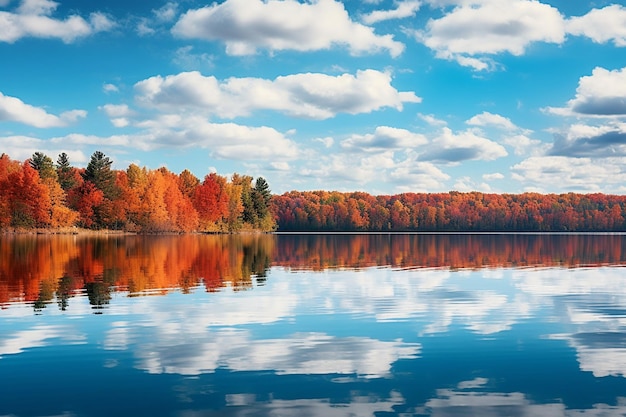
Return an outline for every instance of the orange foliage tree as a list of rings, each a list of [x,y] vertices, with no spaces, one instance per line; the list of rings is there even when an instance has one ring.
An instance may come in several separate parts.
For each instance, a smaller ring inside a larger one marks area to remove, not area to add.
[[[11,160],[4,152],[0,157],[0,227],[5,228],[10,226],[12,222],[12,185],[9,181],[9,176],[15,172],[21,169],[19,162]]]
[[[12,219],[12,225],[20,227],[44,227],[49,226],[51,221],[50,214],[52,206],[48,189],[42,181],[37,171],[26,161],[21,165],[21,169],[14,171],[7,176],[7,180],[9,184],[8,196]]]

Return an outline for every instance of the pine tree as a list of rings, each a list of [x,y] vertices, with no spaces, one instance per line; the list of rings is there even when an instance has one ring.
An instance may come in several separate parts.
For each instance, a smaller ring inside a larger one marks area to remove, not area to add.
[[[266,206],[269,206],[270,201],[272,196],[267,181],[262,177],[260,177],[256,179],[254,190],[255,188],[256,192],[260,194],[264,201]]]
[[[252,194],[253,194],[252,181],[253,177],[245,175],[234,174],[232,177],[232,184],[241,186],[241,201],[243,206],[242,217],[243,222],[248,224],[254,227],[258,222],[258,217],[254,205]]]
[[[67,191],[72,188],[76,185],[76,180],[74,176],[73,169],[71,166],[68,155],[66,153],[62,153],[58,156],[56,170],[58,178],[59,183],[64,191]]]
[[[254,226],[263,230],[271,230],[275,228],[275,223],[271,215],[269,208],[272,196],[267,181],[262,177],[258,177],[254,187],[251,191],[252,202],[256,216],[256,222]]]
[[[115,198],[117,194],[117,188],[115,184],[115,174],[111,169],[112,161],[100,151],[97,151],[92,154],[91,159],[83,175],[84,180],[92,182],[95,186],[103,192],[105,198],[111,200]]]
[[[31,167],[39,172],[39,175],[42,180],[47,179],[52,179],[57,180],[57,175],[52,159],[43,153],[41,152],[35,152],[32,156],[29,162]]]

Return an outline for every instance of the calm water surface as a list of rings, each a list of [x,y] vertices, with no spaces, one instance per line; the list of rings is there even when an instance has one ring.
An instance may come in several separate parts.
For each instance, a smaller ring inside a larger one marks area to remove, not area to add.
[[[625,416],[626,408],[626,236],[614,235],[266,235],[258,236],[185,236],[88,238],[76,236],[26,236],[0,239],[0,416],[428,416]]]

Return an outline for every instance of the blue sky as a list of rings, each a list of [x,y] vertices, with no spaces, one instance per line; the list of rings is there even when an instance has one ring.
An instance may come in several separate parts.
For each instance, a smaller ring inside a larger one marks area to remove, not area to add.
[[[265,177],[276,194],[291,190],[361,190],[380,195],[404,192],[472,191],[517,193],[526,191],[626,193],[626,3],[610,1],[574,2],[567,0],[366,0],[362,1],[230,0],[211,3],[193,0],[140,2],[67,0],[0,0],[0,151],[22,161],[39,150],[54,158],[65,151],[75,166],[85,166],[94,150],[102,151],[114,161],[114,168],[125,169],[131,162],[153,169],[163,166],[178,173],[187,167],[200,178],[213,171],[226,176],[236,173]]]

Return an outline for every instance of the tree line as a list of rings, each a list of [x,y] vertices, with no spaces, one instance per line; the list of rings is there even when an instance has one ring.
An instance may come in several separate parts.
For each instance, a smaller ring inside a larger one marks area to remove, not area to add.
[[[375,196],[364,192],[310,191],[293,191],[273,196],[264,177],[234,174],[229,178],[213,173],[206,175],[202,181],[186,169],[177,175],[164,167],[152,170],[132,164],[125,170],[112,170],[112,161],[104,153],[96,151],[85,169],[73,167],[65,153],[60,154],[55,164],[45,153],[37,152],[24,162],[11,160],[5,153],[0,156],[0,229],[19,228],[60,228],[77,226],[92,229],[108,229],[141,232],[233,232],[245,230],[280,231],[525,231],[540,232],[587,231],[625,231],[626,196],[601,194],[541,194],[537,193],[503,194],[474,192],[408,193]]]
[[[0,229],[62,228],[77,227],[92,229],[108,229],[138,232],[232,232],[244,230],[270,231],[275,229],[275,223],[269,209],[272,195],[266,180],[261,177],[255,179],[247,175],[233,174],[230,179],[215,173],[207,174],[202,181],[186,169],[177,175],[164,167],[152,170],[132,164],[125,170],[112,170],[112,160],[100,151],[95,151],[85,169],[72,166],[66,153],[60,154],[56,162],[42,152],[36,152],[24,162],[12,160],[7,154],[0,155]]]
[[[444,193],[409,193],[376,196],[361,192],[346,193],[322,191],[293,191],[272,198],[271,209],[274,214],[279,230],[286,231],[452,231],[520,231],[543,232],[586,231],[625,231],[626,196],[600,194],[579,194],[575,193],[555,194],[524,193],[520,194],[498,194],[475,192],[464,193],[455,191]]]

